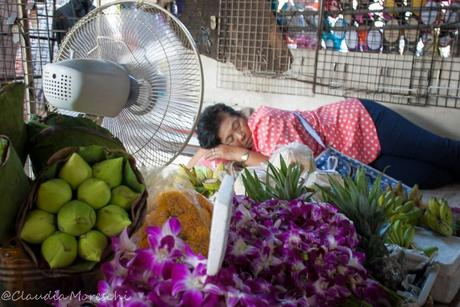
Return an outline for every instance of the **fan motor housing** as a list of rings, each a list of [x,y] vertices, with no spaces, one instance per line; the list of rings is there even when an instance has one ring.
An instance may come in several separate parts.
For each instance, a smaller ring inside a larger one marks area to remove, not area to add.
[[[96,59],[74,59],[45,65],[43,70],[44,88],[44,93],[47,100],[51,105],[57,108],[100,116],[116,117],[127,104],[128,99],[130,92],[130,79],[128,73],[122,66],[106,60]]]

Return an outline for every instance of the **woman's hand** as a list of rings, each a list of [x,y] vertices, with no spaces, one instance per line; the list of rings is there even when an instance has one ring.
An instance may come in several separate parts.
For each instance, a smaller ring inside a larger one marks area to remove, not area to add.
[[[241,155],[248,151],[247,149],[229,145],[225,145],[221,144],[216,147],[211,149],[207,149],[205,154],[204,155],[205,159],[212,160],[219,159],[233,161],[240,161]]]
[[[248,159],[245,163],[246,166],[254,166],[264,162],[268,160],[268,158],[262,154],[254,151],[250,151],[246,148],[222,144],[212,149],[207,149],[203,156],[205,159],[212,160],[219,159],[232,161],[241,162],[243,154],[248,153],[249,155]]]

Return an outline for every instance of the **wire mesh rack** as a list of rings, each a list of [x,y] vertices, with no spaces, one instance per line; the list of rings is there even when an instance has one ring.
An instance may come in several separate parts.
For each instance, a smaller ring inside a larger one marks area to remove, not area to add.
[[[0,0],[0,18],[2,43],[0,47],[0,83],[15,81],[24,81],[26,86],[25,105],[26,116],[44,114],[45,110],[44,98],[42,84],[42,67],[52,61],[65,34],[76,22],[93,8],[92,1],[84,0],[49,0],[41,1],[19,0]]]
[[[295,0],[265,1],[237,0],[221,0],[220,17],[221,21],[218,50],[219,60],[218,85],[224,87],[299,95],[315,93],[374,99],[386,102],[460,108],[460,50],[459,46],[460,4],[457,0]],[[277,65],[260,65],[261,59],[254,56],[258,50],[255,45],[267,54],[274,54],[272,61],[276,61]],[[279,42],[275,45],[269,41],[278,36]],[[261,40],[254,44],[253,38]]]
[[[457,0],[322,0],[220,0],[219,8],[217,48],[218,70],[218,86],[228,88],[297,95],[327,94],[375,99],[386,102],[460,108],[460,50],[459,46],[460,4]],[[26,101],[26,114],[39,114],[44,111],[44,99],[41,84],[41,70],[43,65],[52,61],[61,40],[69,28],[92,8],[92,0],[0,0],[0,83],[15,80],[24,80],[27,86]],[[193,25],[194,19],[189,19],[188,24]]]
[[[301,95],[307,95],[311,93],[313,77],[313,61],[314,57],[317,31],[313,28],[314,20],[310,26],[304,26],[304,41],[311,54],[301,54],[295,57],[295,50],[290,50],[283,33],[287,30],[287,24],[279,27],[270,2],[265,0],[241,1],[222,0],[220,7],[220,22],[218,46],[218,59],[223,63],[218,66],[218,85],[235,89],[244,89],[277,93],[287,93]]]

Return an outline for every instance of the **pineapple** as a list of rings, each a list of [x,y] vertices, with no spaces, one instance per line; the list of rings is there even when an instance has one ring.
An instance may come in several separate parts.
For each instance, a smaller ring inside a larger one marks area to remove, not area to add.
[[[261,181],[254,171],[252,175],[249,170],[245,169],[243,170],[242,179],[246,192],[247,196],[256,201],[261,202],[269,199],[290,200],[296,199],[302,197],[306,199],[312,195],[312,189],[307,188],[304,184],[304,180],[301,176],[304,168],[298,163],[292,163],[288,166],[285,162],[282,156],[280,156],[280,167],[278,170],[272,163],[268,162],[267,171],[267,176],[265,181]]]
[[[360,248],[366,255],[366,266],[375,278],[383,284],[391,289],[397,289],[400,285],[403,277],[402,266],[396,259],[390,257],[387,249],[384,244],[390,224],[388,218],[386,217],[384,208],[378,206],[378,198],[383,192],[381,189],[381,179],[379,176],[370,189],[363,169],[359,169],[354,179],[345,176],[343,184],[332,177],[330,181],[331,188],[319,187],[324,200],[333,204],[354,223],[356,230],[360,237]]]

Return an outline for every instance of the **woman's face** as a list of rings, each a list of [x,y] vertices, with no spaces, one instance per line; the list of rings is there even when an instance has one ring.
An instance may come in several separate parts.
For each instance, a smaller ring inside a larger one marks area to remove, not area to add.
[[[247,124],[246,118],[238,116],[232,116],[227,113],[222,113],[222,120],[219,128],[218,135],[222,143],[222,144],[241,147],[251,149],[253,145],[252,135],[250,130]]]

